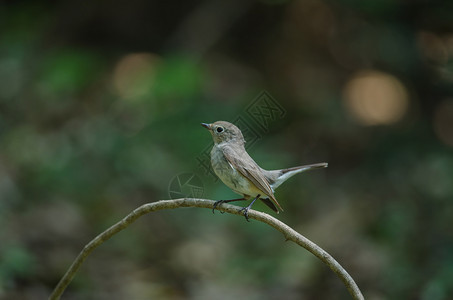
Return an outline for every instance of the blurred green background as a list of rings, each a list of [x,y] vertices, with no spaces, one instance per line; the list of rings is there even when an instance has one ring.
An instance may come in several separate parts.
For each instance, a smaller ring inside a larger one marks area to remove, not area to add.
[[[45,299],[87,241],[142,204],[168,198],[172,180],[182,173],[195,174],[205,199],[232,199],[237,196],[208,173],[200,163],[212,138],[198,123],[242,120],[257,137],[247,150],[262,167],[270,169],[327,161],[330,168],[296,176],[276,191],[276,197],[286,211],[276,216],[324,248],[338,260],[355,279],[367,299],[453,299],[453,1],[354,0],[246,1],[2,1],[0,5],[0,299]],[[350,299],[345,288],[333,272],[305,250],[285,241],[281,234],[261,223],[203,209],[187,208],[150,214],[97,249],[87,260],[62,299]],[[246,108],[262,108],[256,99],[265,90],[282,109],[282,115],[268,117],[264,129]],[[275,215],[260,203],[253,208]]]

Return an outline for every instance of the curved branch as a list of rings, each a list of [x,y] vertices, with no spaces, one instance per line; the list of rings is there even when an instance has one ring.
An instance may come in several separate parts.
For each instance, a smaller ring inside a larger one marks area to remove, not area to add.
[[[196,207],[212,209],[214,201],[204,199],[183,198],[172,200],[163,200],[142,205],[133,211],[123,219],[100,234],[87,244],[79,254],[53,291],[49,298],[51,300],[59,299],[71,281],[82,264],[91,252],[114,235],[127,227],[140,217],[148,213],[164,209],[172,209],[182,207]],[[364,298],[360,290],[354,280],[338,262],[330,255],[320,247],[294,230],[284,223],[267,214],[253,210],[248,211],[249,218],[257,220],[267,224],[278,230],[284,235],[286,239],[294,242],[307,250],[317,257],[334,271],[343,282],[346,287],[353,298],[363,300]],[[239,212],[239,207],[223,203],[217,210],[233,214],[243,216],[242,212]]]

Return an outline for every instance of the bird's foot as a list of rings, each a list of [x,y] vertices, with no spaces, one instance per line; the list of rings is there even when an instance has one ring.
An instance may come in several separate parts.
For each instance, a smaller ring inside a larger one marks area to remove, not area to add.
[[[213,206],[213,207],[212,211],[214,215],[215,211],[215,210],[217,206],[221,205],[221,204],[226,202],[226,200],[219,200],[215,202]],[[222,211],[221,211],[220,210],[221,214],[225,213]]]
[[[228,203],[232,202],[245,200],[245,198],[239,198],[239,199],[223,200],[219,200],[214,203],[212,211],[214,214],[215,212],[216,207],[217,207],[224,203]],[[226,212],[222,211],[221,211],[222,214]]]
[[[247,222],[251,222],[249,220],[248,212],[250,208],[250,206],[246,206],[248,207],[245,207],[239,210],[239,212],[243,212],[245,218]]]
[[[248,212],[249,210],[257,199],[261,196],[259,195],[257,195],[249,205],[239,210],[239,212],[243,212],[245,218],[247,222],[251,222],[249,220]]]

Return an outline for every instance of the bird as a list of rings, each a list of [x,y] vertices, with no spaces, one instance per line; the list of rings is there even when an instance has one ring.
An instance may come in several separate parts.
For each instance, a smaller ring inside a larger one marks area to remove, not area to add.
[[[245,140],[241,131],[238,127],[231,123],[226,121],[217,121],[212,123],[200,123],[211,133],[214,143],[211,153],[211,164],[215,173],[223,183],[236,193],[243,196],[243,198],[227,200],[219,200],[214,203],[213,208],[213,213],[217,207],[223,203],[253,199],[251,203],[239,211],[243,213],[246,220],[249,221],[248,211],[258,198],[262,201],[275,212],[283,211],[283,209],[275,197],[274,190],[291,177],[299,173],[316,169],[326,168],[328,164],[324,162],[275,170],[266,170],[262,168],[250,157],[245,148]]]

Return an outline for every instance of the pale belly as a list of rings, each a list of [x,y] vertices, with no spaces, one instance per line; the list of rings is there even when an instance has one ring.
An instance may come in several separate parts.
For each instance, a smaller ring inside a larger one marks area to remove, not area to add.
[[[255,197],[260,194],[263,195],[263,193],[257,188],[246,178],[239,172],[224,158],[223,153],[219,150],[213,148],[211,155],[211,162],[213,169],[215,173],[222,181],[226,185],[230,188],[235,192],[246,197]]]

